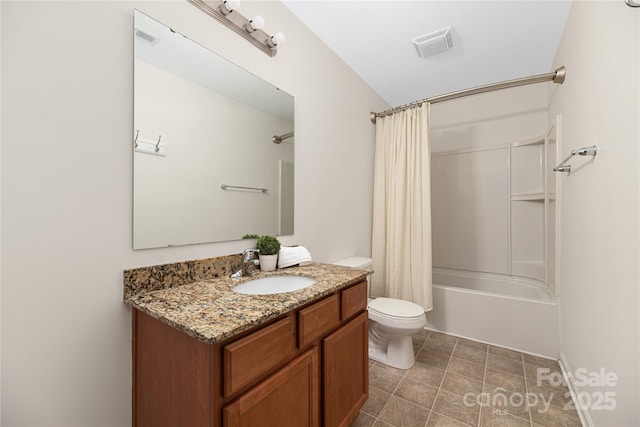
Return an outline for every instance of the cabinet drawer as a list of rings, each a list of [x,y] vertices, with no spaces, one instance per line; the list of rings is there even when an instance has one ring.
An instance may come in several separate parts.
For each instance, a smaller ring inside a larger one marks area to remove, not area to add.
[[[367,303],[367,281],[362,282],[341,292],[341,319],[344,320],[366,309]]]
[[[299,348],[302,348],[316,339],[322,337],[335,328],[340,324],[340,303],[339,294],[335,294],[298,312],[298,342]]]
[[[223,369],[224,373],[223,380],[224,396],[227,397],[231,395],[290,357],[291,353],[295,350],[295,316],[290,316],[224,347],[223,352]]]

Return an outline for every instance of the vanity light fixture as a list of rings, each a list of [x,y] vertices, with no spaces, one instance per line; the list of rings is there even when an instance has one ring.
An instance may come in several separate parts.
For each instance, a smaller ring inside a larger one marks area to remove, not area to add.
[[[226,16],[234,10],[238,9],[240,6],[240,0],[224,0],[221,5],[220,8],[221,13]]]
[[[283,32],[278,32],[275,34],[267,39],[267,43],[270,47],[275,48],[277,45],[286,41],[286,38]]]
[[[262,16],[257,15],[249,20],[237,11],[240,5],[240,0],[186,0],[190,3],[217,20],[246,39],[272,58],[277,52],[277,46],[285,41],[286,39],[283,33],[279,32],[272,36],[263,31],[265,21]]]
[[[249,33],[251,33],[257,30],[264,28],[265,21],[263,17],[259,15],[257,15],[247,22],[246,27],[245,25],[246,29]]]

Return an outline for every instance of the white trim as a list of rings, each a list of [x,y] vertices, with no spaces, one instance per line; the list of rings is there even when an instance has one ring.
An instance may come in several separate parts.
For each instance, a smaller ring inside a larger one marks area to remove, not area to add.
[[[512,150],[512,146],[510,143],[507,147],[507,156],[506,160],[507,174],[507,192],[506,196],[507,216],[506,230],[507,238],[507,273],[510,277],[513,273],[513,255],[512,251],[513,247],[512,236],[512,200]]]
[[[554,295],[558,298],[561,294],[560,290],[561,284],[560,274],[562,265],[561,262],[561,237],[562,199],[562,188],[561,181],[565,174],[557,174],[555,182],[555,215],[556,219],[555,226],[555,272]],[[556,131],[556,160],[560,158],[562,143],[562,124],[561,115],[557,114],[554,123]]]
[[[578,392],[577,388],[574,382],[574,378],[571,369],[567,360],[563,352],[560,352],[560,357],[559,362],[560,366],[563,376],[566,380],[567,384],[572,396],[577,396]],[[581,423],[583,427],[595,427],[595,426],[590,416],[588,409],[581,406],[580,398],[576,400],[574,400],[574,404],[579,417]]]
[[[556,361],[560,362],[558,359],[544,355],[532,352],[526,351],[513,347],[492,343],[494,342],[485,341],[474,338],[467,337],[462,335],[455,334],[445,331],[441,331],[437,329],[426,327],[422,328],[427,331],[433,331],[456,337],[465,339],[481,343],[490,345],[496,347],[507,349],[542,358],[548,360]]]

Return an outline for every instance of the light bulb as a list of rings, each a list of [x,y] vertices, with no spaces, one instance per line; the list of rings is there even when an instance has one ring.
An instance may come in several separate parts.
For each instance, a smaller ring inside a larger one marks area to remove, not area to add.
[[[283,32],[278,32],[277,33],[270,37],[271,45],[276,46],[286,41],[286,38]]]
[[[220,8],[221,12],[225,15],[231,13],[234,9],[238,9],[240,6],[240,0],[225,0]]]
[[[246,27],[247,31],[252,32],[256,30],[262,29],[264,27],[265,21],[263,17],[259,15],[257,15],[247,22]]]

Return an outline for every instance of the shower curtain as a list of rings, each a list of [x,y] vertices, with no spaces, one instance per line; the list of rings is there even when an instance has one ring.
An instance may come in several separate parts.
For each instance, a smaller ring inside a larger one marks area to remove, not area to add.
[[[430,178],[429,103],[376,119],[376,134],[372,247],[373,273],[370,293],[375,297],[382,296],[410,301],[420,305],[427,311],[432,309],[431,207]]]

